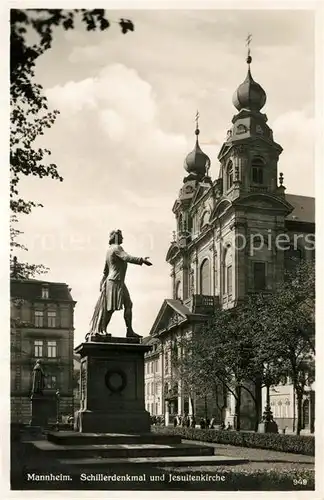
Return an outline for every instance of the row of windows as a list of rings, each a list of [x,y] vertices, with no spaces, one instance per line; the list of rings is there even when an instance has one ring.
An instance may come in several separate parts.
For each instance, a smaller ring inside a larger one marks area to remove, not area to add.
[[[251,165],[252,177],[252,181],[255,185],[256,184],[262,185],[264,182],[264,161],[260,158],[254,158]],[[226,188],[224,189],[229,190],[233,185],[233,165],[232,161],[230,161],[227,166],[226,171]]]
[[[34,343],[34,356],[37,358],[47,357],[48,358],[56,358],[57,356],[57,342],[55,341],[47,341],[46,343],[42,340],[35,340]]]
[[[152,415],[159,415],[159,407],[158,403],[151,403],[146,405],[146,410]]]
[[[36,327],[43,327],[45,326],[44,321],[44,319],[47,319],[47,326],[53,328],[55,328],[57,324],[57,319],[56,312],[54,311],[47,311],[47,315],[44,315],[44,312],[39,310],[35,310],[34,317],[35,315],[35,319],[34,323]]]
[[[257,291],[266,290],[266,262],[253,262],[253,289]],[[207,259],[203,261],[203,262],[200,268],[200,288],[199,293],[202,295],[211,295],[211,286],[210,265]],[[223,290],[223,294],[232,295],[233,285],[233,271],[232,264],[230,264],[225,267],[224,271]],[[177,281],[175,289],[175,299],[182,299],[181,288],[181,282]],[[194,290],[194,279],[192,275],[191,289],[193,294]]]
[[[145,392],[147,396],[153,395],[157,393],[158,387],[158,383],[156,382],[150,382],[146,384],[145,385]]]
[[[155,360],[149,361],[145,363],[145,374],[154,373],[158,372],[159,368],[159,360],[157,359]]]

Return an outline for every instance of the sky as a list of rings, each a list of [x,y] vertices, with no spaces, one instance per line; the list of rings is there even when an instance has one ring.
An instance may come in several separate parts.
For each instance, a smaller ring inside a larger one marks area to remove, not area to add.
[[[116,22],[105,32],[88,33],[78,22],[75,30],[66,32],[58,28],[55,32],[53,47],[38,59],[35,78],[43,86],[51,108],[61,110],[53,127],[46,132],[39,143],[52,151],[51,160],[57,164],[64,182],[30,177],[22,180],[20,187],[22,197],[40,202],[45,207],[34,209],[31,215],[21,217],[19,227],[24,233],[21,240],[30,250],[22,256],[30,262],[42,263],[50,268],[45,280],[67,282],[77,303],[75,309],[75,345],[83,342],[98,295],[110,230],[120,227],[124,234],[124,249],[132,255],[152,258],[153,267],[128,266],[127,283],[134,305],[134,330],[144,337],[148,334],[164,299],[171,297],[170,268],[165,259],[175,225],[172,207],[180,189],[185,172],[183,168],[184,159],[194,146],[195,113],[199,109],[200,146],[211,158],[210,176],[215,180],[219,169],[217,155],[236,111],[232,103],[232,95],[247,73],[245,38],[251,32],[252,76],[267,92],[267,102],[262,111],[266,113],[276,141],[284,148],[277,171],[284,173],[284,183],[288,193],[314,196],[314,25],[312,11],[241,10],[149,11],[108,11],[108,19],[131,18],[135,25],[135,32],[122,35]],[[122,312],[115,312],[109,328],[113,335],[124,336],[125,330]]]

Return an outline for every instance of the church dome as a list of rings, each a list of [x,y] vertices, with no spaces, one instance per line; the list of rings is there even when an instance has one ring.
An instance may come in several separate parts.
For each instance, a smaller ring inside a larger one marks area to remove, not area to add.
[[[185,170],[190,174],[192,174],[199,178],[203,178],[206,174],[208,168],[210,164],[210,160],[208,156],[202,151],[199,145],[198,136],[200,132],[198,127],[195,132],[196,136],[196,143],[193,151],[188,154],[185,160],[184,165]]]
[[[233,96],[233,103],[237,110],[246,109],[253,111],[260,111],[266,102],[266,94],[262,87],[258,83],[253,80],[250,70],[250,64],[252,60],[251,55],[247,59],[249,66],[247,75],[243,83],[239,85]]]

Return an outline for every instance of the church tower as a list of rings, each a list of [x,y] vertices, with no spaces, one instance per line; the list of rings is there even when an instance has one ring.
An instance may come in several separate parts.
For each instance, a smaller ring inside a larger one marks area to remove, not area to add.
[[[199,114],[197,110],[196,119],[196,126],[195,133],[196,139],[194,148],[186,157],[184,163],[184,168],[188,175],[183,180],[183,184],[180,190],[178,197],[173,206],[173,213],[175,214],[177,231],[175,233],[175,238],[171,245],[167,255],[167,260],[172,266],[172,278],[173,298],[176,299],[186,300],[195,293],[195,283],[197,279],[195,275],[194,254],[195,245],[194,241],[197,236],[199,231],[195,206],[197,198],[201,199],[205,193],[212,191],[213,185],[209,176],[210,160],[208,156],[203,152],[199,144],[199,137],[200,131],[198,125]]]
[[[277,170],[278,158],[282,151],[282,147],[274,141],[272,131],[267,122],[267,117],[261,110],[266,102],[266,94],[262,87],[253,78],[251,72],[251,65],[252,59],[249,48],[247,59],[248,69],[246,78],[237,88],[233,96],[233,103],[238,112],[232,119],[232,126],[227,132],[227,136],[218,156],[220,163],[220,174],[222,191],[232,200],[250,192],[268,193],[277,194],[277,184],[278,175]]]
[[[275,241],[278,234],[284,232],[285,218],[294,209],[286,199],[282,173],[280,174],[278,187],[278,160],[283,148],[274,141],[273,133],[267,122],[267,115],[261,112],[266,102],[266,94],[261,85],[254,80],[251,73],[251,65],[252,59],[249,47],[247,57],[248,71],[245,79],[234,92],[233,103],[238,112],[232,119],[232,125],[218,155],[220,170],[218,181],[221,195],[217,201],[214,213],[215,227],[220,226],[219,236],[222,241],[220,253],[220,294],[223,307],[232,307],[250,292],[273,290],[283,271],[283,252],[277,251]]]

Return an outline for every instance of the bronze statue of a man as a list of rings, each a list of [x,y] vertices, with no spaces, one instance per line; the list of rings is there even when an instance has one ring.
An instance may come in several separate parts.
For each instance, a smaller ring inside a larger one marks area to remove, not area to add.
[[[140,337],[133,331],[132,324],[132,303],[129,292],[125,284],[125,278],[128,263],[140,265],[144,264],[148,266],[152,265],[148,257],[142,258],[138,257],[134,257],[126,253],[122,247],[123,238],[121,230],[115,230],[110,233],[109,240],[109,246],[106,257],[102,279],[100,283],[100,288],[101,294],[97,303],[95,309],[90,326],[90,337],[100,334],[107,334],[107,327],[110,321],[114,311],[124,308],[124,317],[127,330],[126,337]]]
[[[41,362],[41,360],[37,360],[35,365],[33,369],[32,382],[32,395],[37,394],[43,394],[43,391],[45,387],[45,375]]]

